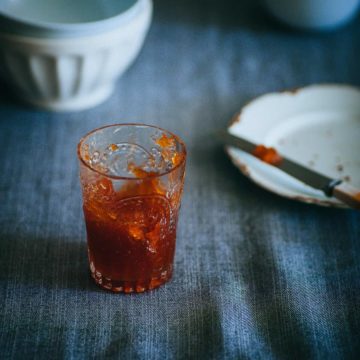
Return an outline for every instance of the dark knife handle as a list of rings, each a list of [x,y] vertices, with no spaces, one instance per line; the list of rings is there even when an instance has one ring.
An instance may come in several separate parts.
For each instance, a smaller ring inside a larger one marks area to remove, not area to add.
[[[344,182],[339,183],[341,184],[335,186],[332,191],[332,195],[341,201],[345,203],[351,207],[360,210],[360,192],[359,190]]]

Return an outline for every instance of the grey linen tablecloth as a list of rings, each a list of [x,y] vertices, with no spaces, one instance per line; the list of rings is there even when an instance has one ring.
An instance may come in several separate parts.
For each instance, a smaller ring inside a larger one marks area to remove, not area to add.
[[[322,34],[296,32],[281,26],[267,17],[256,1],[160,1],[155,1],[154,21],[144,48],[134,64],[118,83],[115,94],[103,105],[80,113],[56,114],[24,107],[9,96],[5,85],[1,84],[0,123],[0,359],[289,359],[343,359],[360,357],[360,212],[322,208],[289,201],[259,188],[239,173],[210,135],[214,130],[225,127],[230,117],[248,100],[262,93],[319,82],[343,82],[360,86],[360,19],[337,32]],[[138,295],[117,295],[100,290],[89,277],[85,230],[82,213],[76,147],[79,138],[94,127],[117,122],[141,122],[158,125],[179,134],[188,145],[187,176],[178,232],[174,279],[165,286],[155,291]]]

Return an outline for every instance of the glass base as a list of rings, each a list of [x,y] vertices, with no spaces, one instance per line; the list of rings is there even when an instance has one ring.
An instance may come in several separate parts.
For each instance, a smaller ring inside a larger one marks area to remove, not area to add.
[[[160,276],[151,278],[146,280],[124,281],[118,280],[114,280],[104,276],[98,271],[96,269],[93,263],[91,261],[90,266],[91,275],[97,285],[104,289],[117,293],[140,293],[151,290],[157,288],[170,280],[172,276],[172,267],[167,270],[162,272]]]

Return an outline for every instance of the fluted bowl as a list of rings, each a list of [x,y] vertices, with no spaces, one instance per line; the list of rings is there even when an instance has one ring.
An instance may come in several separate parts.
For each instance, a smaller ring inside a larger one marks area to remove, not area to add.
[[[67,12],[74,10],[65,7],[57,12],[49,5],[53,5],[58,1],[58,6],[65,6],[67,0],[48,0],[48,10],[38,14],[34,11],[16,10],[9,8],[11,1],[7,0],[8,8],[2,4],[0,8],[0,75],[7,84],[12,87],[18,97],[34,105],[51,110],[62,111],[75,111],[92,107],[107,99],[113,91],[116,80],[130,65],[139,53],[150,24],[152,12],[152,0],[110,0],[93,2],[92,11],[83,11],[78,7],[77,15],[67,16]],[[95,3],[108,5],[107,12],[95,7]],[[32,1],[35,11],[37,2],[45,7],[45,0]],[[84,5],[84,0],[78,1]]]

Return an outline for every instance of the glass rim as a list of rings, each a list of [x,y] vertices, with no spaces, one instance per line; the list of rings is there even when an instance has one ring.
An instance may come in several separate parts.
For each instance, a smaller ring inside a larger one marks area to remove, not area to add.
[[[185,144],[181,138],[170,131],[157,126],[140,123],[117,123],[103,126],[96,128],[85,134],[80,140],[77,146],[77,156],[81,163],[89,169],[105,177],[116,180],[144,180],[154,178],[158,178],[173,172],[185,163],[187,154],[186,148]],[[175,166],[168,170],[154,174],[150,174],[147,176],[141,177],[130,177],[126,176],[110,175],[92,167],[85,161],[81,155],[81,148],[83,144],[91,135],[100,130],[112,127],[124,127],[126,126],[131,127],[136,126],[156,129],[169,134],[174,137],[177,142],[182,146],[184,155],[180,162]]]

